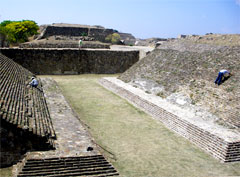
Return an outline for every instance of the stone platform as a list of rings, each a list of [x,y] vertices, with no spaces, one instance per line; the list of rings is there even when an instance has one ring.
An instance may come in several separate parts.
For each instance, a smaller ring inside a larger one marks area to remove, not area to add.
[[[49,109],[52,120],[53,126],[55,130],[57,138],[55,142],[55,150],[36,152],[28,152],[22,162],[18,164],[14,167],[13,172],[15,176],[60,176],[64,175],[69,176],[75,176],[88,175],[86,176],[110,175],[114,176],[119,174],[117,172],[111,164],[107,162],[100,152],[100,150],[89,133],[80,121],[76,114],[69,105],[65,99],[55,81],[49,78],[42,78],[43,88]]]
[[[120,80],[113,77],[109,78],[104,78],[98,81],[102,86],[118,95],[127,100],[134,105],[149,114],[155,119],[163,123],[167,127],[171,130],[180,135],[184,137],[214,157],[218,159],[223,162],[233,162],[240,161],[240,135],[238,131],[234,130],[218,125],[211,120],[207,121],[202,119],[187,111],[167,102],[159,97],[154,95],[145,93],[144,91],[134,87]]]
[[[57,139],[55,143],[56,150],[41,152],[31,153],[31,158],[42,158],[46,157],[50,158],[61,157],[65,157],[69,156],[70,157],[77,156],[82,155],[80,156],[87,155],[101,155],[96,145],[86,129],[83,126],[80,122],[77,116],[73,111],[65,99],[57,85],[55,81],[51,79],[47,78],[42,78],[43,87],[52,120],[54,128],[56,133]],[[91,151],[87,151],[88,146],[94,149]]]

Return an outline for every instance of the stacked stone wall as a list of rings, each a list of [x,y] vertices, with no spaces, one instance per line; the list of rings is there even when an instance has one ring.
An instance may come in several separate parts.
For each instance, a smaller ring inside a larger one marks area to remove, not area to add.
[[[127,45],[135,45],[136,40],[134,36],[132,34],[128,33],[119,33],[121,39],[124,40],[124,44]]]
[[[114,30],[112,29],[102,29],[94,28],[90,28],[89,31],[89,36],[94,38],[95,40],[105,42],[105,38],[110,34],[114,33]]]
[[[36,74],[82,74],[86,73],[103,74],[108,74],[121,73],[125,71],[129,68],[135,63],[139,60],[139,51],[124,51],[102,50],[89,50],[67,49],[19,49],[21,48],[15,49],[5,48],[0,50],[1,53],[5,55],[32,72]]]
[[[79,48],[79,43],[77,42],[51,42],[28,42],[19,45],[20,48]],[[108,44],[100,43],[96,43],[92,42],[84,41],[82,46],[81,48],[101,49],[110,49],[110,45]]]
[[[73,37],[87,35],[87,36],[92,38],[96,41],[106,42],[105,39],[109,34],[112,34],[116,32],[118,33],[116,30],[112,29],[100,28],[88,26],[54,26],[51,25],[47,26],[43,26],[39,28],[43,31],[41,33],[37,38],[37,39],[41,39],[46,38],[53,36],[64,36]],[[121,37],[121,40],[124,40],[127,45],[130,44],[134,45],[134,44],[136,40],[134,36],[130,34],[126,33],[119,33]]]
[[[9,45],[7,41],[6,42],[6,37],[2,34],[0,34],[0,47],[8,47]]]
[[[47,26],[43,35],[42,38],[46,38],[52,36],[56,36],[60,35],[67,36],[82,36],[83,33],[88,34],[89,29],[88,28],[68,27],[61,27],[51,26]]]
[[[33,74],[10,59],[0,53],[0,138],[1,136],[0,143],[1,146],[0,151],[0,166],[9,166],[19,160],[24,153],[29,150],[45,150],[54,148],[54,140],[56,136],[48,110],[47,104],[41,86],[40,80],[39,82],[38,88],[33,88],[28,85]]]
[[[4,41],[4,37],[1,33],[0,35],[0,47],[3,47]]]
[[[3,120],[1,120],[0,132],[1,138],[0,159],[0,167],[7,167],[17,163],[24,157],[24,154],[28,151],[43,151],[47,150],[54,149],[49,143],[45,143],[49,141],[48,140],[47,138],[41,137],[38,136],[28,132],[28,131],[17,127],[14,125]]]
[[[86,35],[94,38],[94,40],[105,42],[105,38],[110,34],[114,33],[114,31],[113,29],[97,28],[77,27],[65,27],[51,26],[47,26],[45,30],[44,28],[44,32],[41,37],[42,38],[47,38],[51,36],[72,36],[79,36]]]
[[[227,141],[222,138],[207,131],[171,113],[148,101],[129,91],[120,87],[113,83],[105,79],[101,79],[100,82],[103,86],[124,98],[135,105],[159,120],[167,127],[178,134],[184,137],[196,145],[216,158],[223,162],[229,162],[240,161],[240,141],[232,142]]]

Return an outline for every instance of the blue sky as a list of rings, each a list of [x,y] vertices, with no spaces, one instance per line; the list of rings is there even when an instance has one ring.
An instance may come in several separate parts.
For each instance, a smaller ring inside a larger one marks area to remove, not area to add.
[[[101,25],[107,28],[112,28],[124,32],[132,33],[136,38],[165,37],[177,37],[178,34],[199,34],[201,35],[209,32],[216,33],[240,33],[240,0],[0,0],[0,21],[7,20],[17,20],[28,19],[36,21],[38,25],[56,23],[68,23],[94,25]]]

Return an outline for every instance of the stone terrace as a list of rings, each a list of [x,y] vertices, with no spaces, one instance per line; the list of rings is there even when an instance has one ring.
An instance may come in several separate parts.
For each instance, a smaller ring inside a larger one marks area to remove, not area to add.
[[[47,102],[49,106],[51,116],[53,120],[53,125],[56,131],[57,136],[56,145],[56,150],[37,152],[32,152],[28,153],[23,161],[15,166],[13,170],[15,175],[19,177],[34,176],[106,176],[114,176],[118,175],[117,171],[114,168],[101,154],[98,146],[91,137],[89,133],[86,129],[81,123],[76,114],[71,108],[65,99],[55,81],[49,78],[43,78],[42,81],[44,84],[43,88],[46,94]]]
[[[40,83],[37,89],[28,85],[33,74],[0,53],[0,122],[1,120],[0,127],[1,145],[0,152],[1,150],[0,160],[1,158],[0,166],[2,167],[11,165],[15,163],[20,159],[21,159],[23,154],[28,151],[54,149],[54,140],[56,137],[55,133],[44,96]]]
[[[44,40],[36,40],[32,42],[28,42],[20,44],[19,47],[22,48],[79,48],[79,43],[76,39],[75,41],[73,40],[48,40],[42,39]],[[82,46],[80,47],[83,48],[101,49],[109,49],[110,47],[110,45],[109,44],[93,41],[84,41]]]
[[[187,113],[185,110],[174,107],[174,105],[170,105],[160,100],[160,98],[156,96],[148,94],[141,90],[133,87],[125,83],[120,80],[113,78],[105,78],[98,81],[101,85],[127,100],[131,103],[138,107],[152,116],[157,120],[163,123],[167,127],[178,134],[184,137],[196,145],[216,158],[223,162],[229,162],[240,161],[240,137],[239,132],[229,129],[223,127],[219,127],[211,122],[205,122],[192,117],[191,118],[192,114]]]
[[[38,88],[32,88],[28,84],[33,74],[10,59],[0,53],[0,76],[1,80],[0,84],[1,98],[0,116],[1,124],[1,165],[5,166],[9,166],[18,162],[13,169],[13,176],[73,176],[114,176],[119,174],[114,168],[101,154],[97,145],[83,126],[66,101],[55,83],[50,79],[44,79],[44,91],[40,78]]]
[[[32,88],[27,85],[30,81],[33,74],[14,62],[10,59],[1,54],[0,55],[0,72],[1,80],[0,84],[1,98],[1,107],[0,113],[1,119],[1,123],[5,122],[13,125],[17,128],[27,130],[33,134],[42,137],[47,137],[54,138],[56,137],[47,107],[43,92],[42,93],[41,87],[37,88]]]

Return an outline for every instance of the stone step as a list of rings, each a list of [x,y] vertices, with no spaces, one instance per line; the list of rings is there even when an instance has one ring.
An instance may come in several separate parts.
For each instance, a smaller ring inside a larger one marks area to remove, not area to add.
[[[35,167],[37,166],[38,167],[53,166],[66,165],[79,164],[86,165],[84,164],[88,164],[103,163],[107,161],[105,160],[90,160],[86,161],[63,161],[47,162],[43,163],[43,162],[34,163],[28,164],[30,163],[26,164],[25,164],[27,168],[32,167],[30,168]]]
[[[26,164],[26,168],[31,168],[40,167],[42,168],[52,166],[54,167],[55,166],[57,167],[61,165],[69,166],[78,165],[86,165],[84,166],[89,165],[102,164],[106,164],[106,161],[100,160],[88,160],[90,161],[81,162],[77,161],[79,162],[74,161],[64,162],[47,163],[40,164],[42,163],[29,164]]]
[[[66,163],[68,164],[60,163],[55,165],[41,166],[43,165],[35,166],[25,166],[23,170],[24,171],[42,171],[43,169],[46,170],[53,169],[72,168],[70,169],[78,168],[82,168],[95,167],[102,166],[100,167],[112,166],[107,162],[93,162],[89,163]]]
[[[53,177],[60,176],[115,176],[119,175],[118,173],[110,163],[101,155],[96,155],[94,156],[90,156],[68,157],[53,158],[45,159],[31,159],[27,160],[22,170],[19,174],[18,177],[35,176],[55,176]]]
[[[46,162],[54,162],[65,161],[63,162],[68,161],[78,161],[91,160],[102,159],[106,160],[105,159],[102,155],[95,155],[91,156],[84,156],[68,157],[60,157],[54,158],[38,159],[30,159],[25,163],[27,164],[39,162],[43,163]]]
[[[82,170],[95,169],[100,169],[104,168],[109,169],[113,169],[113,167],[112,166],[108,164],[102,165],[101,164],[91,165],[88,164],[84,166],[79,165],[77,166],[63,166],[65,165],[61,166],[55,166],[57,167],[50,166],[51,168],[34,169],[24,170],[21,172],[25,174],[42,173],[51,173],[53,170],[55,173],[59,173],[63,171],[65,172],[69,171],[70,172],[78,170]]]
[[[57,172],[53,170],[51,172],[33,173],[33,171],[30,175],[29,173],[26,174],[22,172],[17,176],[19,177],[23,177],[42,176],[58,176],[62,175],[69,176],[93,176],[105,174],[111,173],[110,174],[116,173],[117,176],[117,172],[113,167],[109,168],[108,167],[106,168],[102,168],[82,169],[67,171],[69,170],[64,171],[66,170],[59,171]]]

